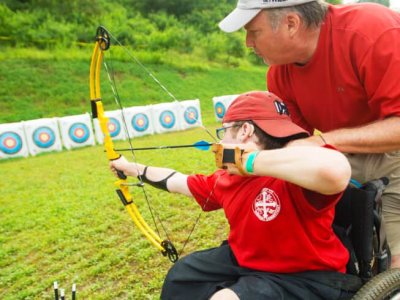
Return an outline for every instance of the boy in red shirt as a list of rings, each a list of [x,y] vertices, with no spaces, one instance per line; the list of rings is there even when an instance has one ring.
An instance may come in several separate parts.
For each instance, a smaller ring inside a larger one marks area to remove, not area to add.
[[[332,230],[334,208],[350,178],[350,167],[344,155],[328,147],[304,146],[283,148],[290,141],[308,136],[307,132],[292,122],[287,109],[278,97],[268,92],[251,92],[240,96],[231,104],[224,117],[222,128],[217,129],[217,135],[222,141],[214,147],[217,165],[222,169],[210,175],[185,175],[170,169],[146,166],[127,162],[124,158],[111,162],[111,168],[115,173],[117,169],[131,176],[141,176],[144,181],[165,190],[193,197],[205,212],[223,208],[230,227],[228,240],[219,247],[193,253],[181,259],[171,268],[164,282],[161,298],[166,299],[293,299],[348,299],[362,285],[357,277],[345,274],[349,254]]]

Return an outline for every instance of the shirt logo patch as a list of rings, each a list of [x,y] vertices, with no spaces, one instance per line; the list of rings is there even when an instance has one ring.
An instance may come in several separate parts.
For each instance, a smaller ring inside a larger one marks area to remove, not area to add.
[[[267,188],[263,188],[259,195],[258,194],[253,203],[253,211],[259,220],[266,222],[275,219],[279,213],[281,207],[279,198],[274,191]]]

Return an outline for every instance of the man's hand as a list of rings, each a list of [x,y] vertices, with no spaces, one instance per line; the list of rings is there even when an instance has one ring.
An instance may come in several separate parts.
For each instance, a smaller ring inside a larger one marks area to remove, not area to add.
[[[286,146],[286,147],[297,146],[323,146],[326,144],[321,136],[317,135],[312,135],[314,136],[306,137],[308,138],[297,139],[289,142]]]
[[[128,162],[124,156],[121,156],[119,159],[111,161],[109,163],[111,171],[115,174],[116,177],[118,177],[117,170],[122,172],[127,176],[131,176],[136,177],[140,174],[138,174],[139,170],[139,167],[135,167],[135,164]]]

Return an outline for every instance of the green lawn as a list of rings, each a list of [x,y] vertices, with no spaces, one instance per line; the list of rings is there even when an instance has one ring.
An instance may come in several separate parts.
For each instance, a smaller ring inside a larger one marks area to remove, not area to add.
[[[108,165],[101,146],[46,154],[34,157],[4,161],[0,163],[2,178],[0,185],[1,242],[0,253],[0,299],[52,299],[52,283],[57,280],[60,286],[69,290],[73,282],[77,283],[79,299],[158,299],[162,281],[171,263],[164,257],[141,234],[134,225],[114,191],[114,178],[108,170]],[[180,250],[201,210],[194,200],[160,191],[147,186],[152,206],[159,216],[176,246]],[[139,151],[136,155],[139,161],[147,164],[167,166],[186,173],[210,173],[214,168],[212,153],[191,149]],[[201,219],[184,253],[217,245],[226,237],[226,225],[222,212],[202,213]],[[150,136],[135,140],[134,145],[144,146],[177,143],[191,143],[206,136],[200,128],[183,132]],[[146,220],[155,228],[140,189],[132,188],[136,201]],[[126,143],[120,142],[118,146],[126,146]]]

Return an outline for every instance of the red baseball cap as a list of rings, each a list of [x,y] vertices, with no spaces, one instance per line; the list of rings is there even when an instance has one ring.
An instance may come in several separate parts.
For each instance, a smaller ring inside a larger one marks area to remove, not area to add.
[[[292,122],[287,108],[281,99],[272,93],[261,91],[253,91],[240,95],[232,102],[224,116],[222,122],[225,123],[239,121],[246,121],[251,120],[262,130],[269,135],[279,138],[287,137],[302,133],[309,135],[308,132]]]

